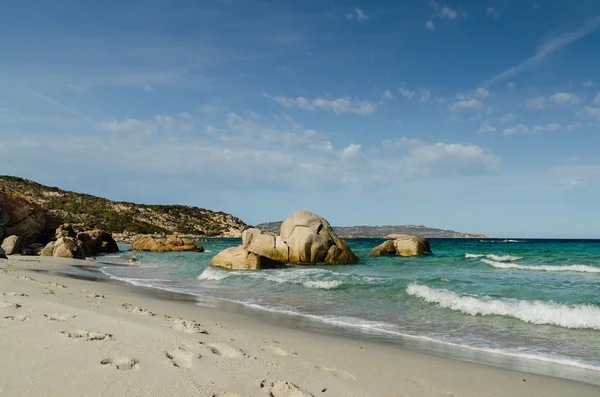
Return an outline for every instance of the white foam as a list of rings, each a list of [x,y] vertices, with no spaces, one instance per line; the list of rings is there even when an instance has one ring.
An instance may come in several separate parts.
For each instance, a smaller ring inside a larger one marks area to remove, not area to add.
[[[337,287],[343,284],[343,282],[338,280],[333,280],[331,281],[309,281],[303,282],[303,285],[309,288],[326,289],[332,289]]]
[[[561,272],[573,272],[596,273],[600,273],[600,267],[595,267],[584,265],[568,265],[562,266],[540,265],[525,266],[513,263],[506,263],[494,261],[486,259],[481,259],[481,262],[485,263],[496,268],[507,269],[512,269],[527,270],[538,271]]]
[[[488,297],[462,296],[444,289],[436,289],[414,283],[410,283],[406,290],[409,295],[415,296],[431,303],[435,303],[439,306],[464,313],[472,316],[481,315],[496,315],[512,317],[528,323],[537,324],[546,324],[555,325],[567,328],[600,330],[600,307],[588,304],[568,305],[549,301],[499,300]]]
[[[222,280],[229,277],[229,272],[225,270],[219,270],[212,267],[208,267],[196,278],[199,280],[211,281],[215,281]]]
[[[465,258],[470,258],[468,259],[475,258],[480,258],[484,256],[484,254],[474,254],[466,253],[465,256]]]
[[[486,257],[493,260],[503,262],[510,261],[514,261],[518,260],[523,259],[522,257],[507,255],[500,256],[493,254],[487,254]]]

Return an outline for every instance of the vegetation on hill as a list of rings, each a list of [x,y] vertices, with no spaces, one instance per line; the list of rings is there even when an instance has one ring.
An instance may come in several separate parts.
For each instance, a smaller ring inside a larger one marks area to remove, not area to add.
[[[0,176],[0,187],[25,195],[59,216],[66,222],[75,224],[87,229],[99,228],[112,233],[130,232],[139,233],[170,233],[175,232],[211,236],[221,235],[230,236],[238,236],[248,226],[241,220],[223,212],[216,212],[196,207],[180,205],[153,205],[137,204],[126,202],[117,202],[86,194],[82,194],[42,185],[36,182],[13,176]]]
[[[456,232],[456,231],[433,228],[420,225],[402,225],[392,226],[386,225],[384,226],[368,226],[332,227],[337,235],[341,237],[346,237],[357,238],[361,237],[366,238],[382,238],[390,234],[404,234],[415,235],[427,238],[485,238],[490,236],[478,234]],[[257,225],[256,227],[270,231],[278,232],[282,222],[268,222]]]

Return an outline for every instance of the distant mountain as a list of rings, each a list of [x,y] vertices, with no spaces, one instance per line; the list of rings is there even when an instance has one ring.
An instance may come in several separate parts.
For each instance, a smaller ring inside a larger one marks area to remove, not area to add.
[[[362,226],[340,227],[333,226],[334,231],[341,237],[352,238],[382,238],[390,234],[405,234],[416,235],[427,238],[486,238],[490,237],[482,234],[465,233],[447,230],[414,225],[402,225],[392,226],[387,225],[383,226]],[[255,226],[269,231],[278,232],[282,222],[266,222]]]
[[[153,205],[137,204],[126,202],[117,202],[95,196],[63,190],[56,187],[48,187],[32,181],[12,176],[0,176],[0,187],[26,196],[60,217],[66,222],[79,225],[81,229],[90,229],[99,228],[112,233],[130,232],[137,233],[169,233],[176,232],[188,234],[211,236],[240,237],[242,232],[247,226],[242,220],[224,212],[216,212],[196,207],[179,205]]]

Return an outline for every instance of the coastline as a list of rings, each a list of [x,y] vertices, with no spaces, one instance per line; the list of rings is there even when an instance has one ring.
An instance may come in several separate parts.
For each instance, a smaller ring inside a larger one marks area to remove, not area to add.
[[[471,396],[562,395],[595,396],[600,392],[600,387],[589,384],[438,357],[395,346],[312,332],[274,324],[259,317],[205,307],[192,301],[187,303],[169,298],[169,294],[147,293],[144,288],[70,278],[56,273],[73,265],[94,267],[94,262],[46,258],[12,257],[0,263],[0,287],[2,306],[0,349],[5,352],[0,360],[0,390],[7,395],[115,395],[128,392],[137,395],[265,396],[288,396],[293,384],[316,396]]]

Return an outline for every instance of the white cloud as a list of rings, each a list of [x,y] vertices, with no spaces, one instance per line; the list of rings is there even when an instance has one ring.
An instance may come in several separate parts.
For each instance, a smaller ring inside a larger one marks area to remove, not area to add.
[[[507,135],[520,134],[534,134],[544,132],[558,131],[561,127],[559,123],[549,123],[544,125],[537,125],[530,128],[523,124],[519,124],[511,128],[507,128],[502,132]]]
[[[587,106],[587,107],[584,108],[584,113],[590,117],[594,118],[600,121],[600,108],[595,108]]]
[[[449,110],[452,111],[456,111],[460,109],[475,109],[480,108],[484,105],[480,101],[474,98],[470,98],[472,99],[467,99],[455,102],[454,104],[449,105]]]
[[[441,10],[440,14],[439,14],[441,18],[451,20],[458,18],[458,14],[455,10],[444,5]]]
[[[498,122],[503,124],[514,120],[515,119],[515,115],[512,113],[508,113],[498,118]]]
[[[200,107],[201,112],[205,114],[213,114],[218,112],[219,108],[220,107],[216,105],[206,104]]]
[[[490,7],[489,6],[486,10],[486,14],[491,17],[495,19],[499,18],[501,16],[501,12],[497,9]]]
[[[519,124],[515,126],[510,128],[506,128],[503,132],[504,134],[509,135],[518,134],[516,133],[522,134],[526,134],[530,133],[530,131],[528,127],[522,124]]]
[[[484,97],[486,97],[490,95],[489,91],[484,88],[478,88],[476,94],[477,92],[477,96]]]
[[[480,133],[494,133],[497,131],[496,127],[486,123],[485,123],[481,125],[478,131]]]
[[[527,108],[536,110],[543,109],[546,107],[546,98],[542,96],[538,96],[540,97],[526,99],[525,101],[525,105]]]
[[[560,177],[558,182],[565,188],[577,188],[600,183],[600,165],[596,164],[586,164],[582,165],[573,165],[558,167],[554,168],[552,171]]]
[[[355,8],[353,12],[346,15],[347,19],[351,20],[355,19],[360,22],[368,21],[370,18],[363,10],[359,8]]]
[[[589,80],[582,82],[582,86],[586,88],[589,88],[594,84],[593,81]]]
[[[594,98],[594,103],[596,104],[600,104],[600,93],[599,91],[596,95],[595,100]]]
[[[265,96],[272,99],[283,106],[290,108],[296,108],[309,111],[319,110],[330,111],[336,114],[344,114],[346,113],[362,115],[369,115],[374,113],[376,109],[376,103],[363,100],[359,100],[348,97],[341,97],[333,100],[318,98],[312,100],[302,97],[293,98],[279,97],[271,97],[265,94]]]
[[[427,21],[425,25],[426,29],[431,30],[435,30],[435,26],[432,20],[428,20],[430,21]]]
[[[567,130],[571,131],[579,128],[582,127],[583,124],[580,122],[576,122],[572,124],[570,124],[566,127],[567,129]]]
[[[456,10],[451,8],[446,5],[440,5],[436,0],[431,0],[429,3],[434,12],[433,17],[436,18],[448,20],[455,20],[460,16],[464,18],[468,15],[464,12],[460,12],[460,15]],[[432,22],[432,26],[434,21],[429,21]],[[427,23],[426,26],[427,28]]]
[[[538,47],[534,55],[519,64],[500,73],[487,80],[483,85],[488,86],[497,82],[507,79],[524,71],[532,69],[544,60],[547,56],[584,37],[596,30],[600,25],[600,17],[595,17],[573,31],[565,33],[547,40]]]
[[[394,95],[388,90],[385,90],[383,96],[384,99],[388,100],[395,99]]]
[[[139,133],[152,134],[157,131],[157,126],[150,121],[144,121],[132,118],[127,118],[121,121],[107,121],[100,123],[100,128],[105,131],[115,133]]]
[[[554,103],[558,105],[564,105],[575,104],[580,102],[580,98],[576,95],[571,93],[563,92],[558,92],[550,97],[550,100]]]
[[[351,143],[350,145],[341,150],[340,157],[343,159],[350,159],[358,157],[360,155],[362,146],[358,144],[353,144]]]
[[[146,84],[143,89],[144,89],[145,92],[153,92],[156,90],[150,85]]]
[[[405,98],[411,100],[418,94],[414,91],[411,91],[405,88],[401,87],[399,90],[400,94]]]
[[[507,88],[512,91],[516,88],[516,86],[514,82],[511,81],[507,83]]]

